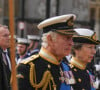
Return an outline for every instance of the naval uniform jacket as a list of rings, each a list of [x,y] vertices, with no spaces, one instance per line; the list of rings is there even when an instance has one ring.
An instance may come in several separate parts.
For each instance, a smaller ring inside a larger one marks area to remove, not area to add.
[[[72,58],[69,64],[63,61],[61,64],[62,72],[64,75],[61,76],[63,77],[61,86],[60,90],[95,90],[95,83],[94,85],[95,80],[93,75],[88,71],[84,65],[81,65],[83,64],[78,61],[80,60],[76,60],[78,59],[72,57]]]
[[[26,55],[24,57],[20,58],[19,54],[16,54],[16,64],[18,64],[23,60],[26,58],[28,58],[30,56],[27,52]]]
[[[17,72],[18,84],[19,90],[59,90],[60,86],[60,83],[59,79],[60,75],[59,71],[60,73],[59,68],[59,63],[55,57],[53,55],[43,48],[42,48],[39,53],[40,54],[34,55],[21,62],[17,67],[17,70],[18,74]]]

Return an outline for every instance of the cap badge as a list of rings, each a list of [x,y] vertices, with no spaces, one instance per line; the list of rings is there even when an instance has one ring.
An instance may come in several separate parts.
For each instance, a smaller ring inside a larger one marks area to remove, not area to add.
[[[93,40],[97,40],[96,33],[94,33],[93,37],[92,35]]]
[[[74,25],[73,16],[67,21],[67,25],[69,26],[73,26]]]

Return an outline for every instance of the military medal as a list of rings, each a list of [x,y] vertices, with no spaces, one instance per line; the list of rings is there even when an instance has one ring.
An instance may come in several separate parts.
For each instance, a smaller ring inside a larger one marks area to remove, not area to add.
[[[75,84],[75,81],[72,71],[64,71],[64,75],[66,84]]]

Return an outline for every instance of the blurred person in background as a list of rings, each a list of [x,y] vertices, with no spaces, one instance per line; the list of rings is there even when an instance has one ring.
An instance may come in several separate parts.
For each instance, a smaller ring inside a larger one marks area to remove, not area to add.
[[[70,53],[73,42],[72,39],[73,34],[77,34],[76,33],[73,29],[74,21],[76,17],[74,14],[66,14],[68,15],[63,15],[50,18],[45,20],[38,25],[38,28],[41,30],[43,30],[43,34],[42,39],[41,48],[38,54],[37,55],[33,55],[20,63],[17,68],[17,72],[18,84],[19,90],[25,89],[26,90],[60,90],[60,86],[61,82],[59,78],[60,78],[60,72],[59,65],[63,57],[64,57]]]
[[[28,39],[24,38],[17,38],[17,46],[16,44],[17,48],[16,59],[16,63],[19,64],[20,62],[21,61],[26,58],[30,56],[29,54],[28,56],[28,48],[29,44]]]
[[[27,35],[27,37],[30,41],[30,44],[28,48],[28,52],[30,55],[30,56],[34,54],[37,54],[39,51],[40,47],[39,46],[40,36],[38,35]]]
[[[70,89],[75,90],[96,90],[97,86],[98,87],[95,81],[95,78],[91,71],[87,70],[87,64],[91,62],[92,61],[94,56],[96,52],[95,48],[96,46],[96,45],[100,44],[100,40],[99,42],[96,38],[96,34],[93,30],[82,28],[78,28],[74,30],[79,34],[73,37],[74,45],[72,47],[72,52],[71,50],[72,57],[69,63],[70,64],[66,64],[64,61],[61,63],[61,67],[62,73],[61,71],[62,79],[61,77],[62,81],[62,85],[61,88],[62,86],[61,90],[72,90]]]
[[[10,33],[7,26],[1,25],[0,26],[0,90],[11,90],[10,80],[11,78],[11,68],[10,55],[9,57],[10,54],[8,50],[8,49],[10,45],[10,37],[9,39]]]

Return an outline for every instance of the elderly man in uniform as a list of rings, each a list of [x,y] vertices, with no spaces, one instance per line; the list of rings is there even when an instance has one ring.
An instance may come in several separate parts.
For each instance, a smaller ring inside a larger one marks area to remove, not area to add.
[[[71,50],[71,48],[73,44],[72,38],[73,34],[77,34],[76,33],[73,29],[74,21],[76,17],[74,14],[66,14],[68,15],[63,15],[50,18],[46,20],[45,20],[38,25],[38,28],[43,30],[42,43],[41,48],[39,52],[39,54],[35,55],[32,56],[23,61],[18,65],[17,70],[18,74],[17,72],[18,84],[19,90],[60,90],[60,85],[61,83],[59,77],[60,79],[60,72],[59,65],[63,57],[69,54]]]
[[[29,44],[28,39],[22,38],[17,38],[17,50],[16,59],[16,63],[19,64],[20,62],[21,61],[26,58],[30,56],[31,55],[28,55],[27,51],[28,53],[28,48]]]
[[[61,76],[62,83],[61,88],[60,90],[72,90],[70,89],[75,90],[96,90],[97,86],[95,80],[95,79],[91,71],[87,70],[87,64],[91,62],[91,59],[92,61],[95,53],[96,53],[95,46],[99,44],[100,44],[100,40],[99,42],[96,38],[96,34],[93,30],[82,28],[78,28],[74,30],[79,34],[73,37],[74,44],[72,48],[71,55],[72,53],[72,57],[69,64],[65,64],[67,63],[63,61],[61,64],[61,69],[62,73],[61,71],[62,78]]]

